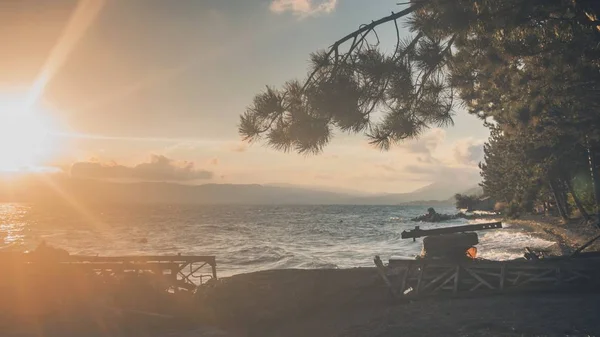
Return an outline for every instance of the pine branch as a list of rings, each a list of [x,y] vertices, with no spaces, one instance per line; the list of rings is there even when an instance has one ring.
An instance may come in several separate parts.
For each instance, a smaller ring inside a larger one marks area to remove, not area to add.
[[[417,3],[397,13],[393,13],[388,16],[372,22],[372,23],[361,26],[359,29],[345,36],[333,44],[325,56],[325,59],[329,59],[333,53],[339,53],[339,47],[346,42],[353,39],[354,41],[348,52],[345,54],[350,55],[357,45],[364,41],[367,35],[371,32],[378,26],[398,19],[412,13],[423,6],[423,3]],[[321,69],[317,66],[308,77],[302,89],[305,90],[312,81],[317,72]]]

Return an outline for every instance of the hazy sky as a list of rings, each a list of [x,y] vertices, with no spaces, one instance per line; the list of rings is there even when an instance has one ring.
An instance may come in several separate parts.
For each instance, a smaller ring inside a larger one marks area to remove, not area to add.
[[[305,76],[309,53],[325,47],[362,24],[400,10],[396,0],[332,0],[326,1],[312,0],[89,0],[80,5],[78,19],[67,25],[79,2],[58,0],[0,0],[0,42],[2,49],[0,60],[0,93],[31,87],[47,63],[54,65],[41,99],[53,122],[52,126],[56,139],[56,153],[47,164],[67,168],[79,161],[79,173],[116,178],[123,176],[158,179],[164,171],[166,180],[194,183],[285,183],[346,188],[375,192],[406,192],[437,180],[450,179],[475,180],[478,175],[476,165],[481,157],[481,144],[489,134],[480,121],[462,111],[457,114],[454,127],[430,130],[420,141],[399,145],[387,153],[368,147],[366,137],[338,135],[322,155],[306,157],[292,153],[280,153],[258,144],[242,144],[236,131],[239,115],[265,85],[279,85],[287,80]],[[62,36],[72,40],[68,48],[52,53]],[[380,28],[392,35],[393,26]]]

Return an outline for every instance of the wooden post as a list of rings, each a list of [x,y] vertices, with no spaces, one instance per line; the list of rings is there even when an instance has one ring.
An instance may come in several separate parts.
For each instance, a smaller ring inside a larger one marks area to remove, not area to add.
[[[173,288],[175,293],[178,293],[179,291],[179,287],[177,283],[177,278],[179,271],[179,267],[177,266],[173,266],[175,267],[170,268],[171,272],[170,278],[172,283]]]
[[[403,295],[406,290],[406,287],[407,283],[411,270],[412,265],[413,265],[412,261],[410,261],[407,267],[404,275],[402,281],[400,290]]]
[[[394,298],[398,298],[397,293],[388,277],[387,277],[383,263],[379,256],[375,256],[374,260],[375,266],[376,264],[376,269],[386,285],[389,289]]]
[[[425,264],[421,264],[419,272],[418,277],[416,288],[416,293],[418,296],[420,288],[424,272],[425,266]]]
[[[456,271],[454,277],[453,294],[457,294],[459,285],[459,280],[460,280],[459,276],[460,270],[460,265],[457,265],[456,267]]]
[[[599,239],[600,239],[600,235],[597,235],[597,236],[593,238],[580,247],[574,252],[571,255],[571,257],[577,256],[579,254],[594,242]]]

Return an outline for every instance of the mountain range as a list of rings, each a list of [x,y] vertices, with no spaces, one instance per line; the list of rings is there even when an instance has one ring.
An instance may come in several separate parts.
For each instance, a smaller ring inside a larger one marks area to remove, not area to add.
[[[420,202],[438,204],[451,204],[455,193],[476,190],[475,186],[460,186],[453,182],[436,182],[409,193],[373,194],[363,194],[358,191],[346,190],[335,191],[324,189],[283,184],[260,185],[256,184],[218,184],[186,185],[162,182],[146,182],[124,183],[62,177],[49,179],[30,179],[18,182],[5,182],[0,191],[0,201],[24,202],[50,202],[58,200],[70,199],[80,202],[143,203],[206,204],[350,204],[373,205],[393,205]],[[466,194],[477,194],[470,192]]]

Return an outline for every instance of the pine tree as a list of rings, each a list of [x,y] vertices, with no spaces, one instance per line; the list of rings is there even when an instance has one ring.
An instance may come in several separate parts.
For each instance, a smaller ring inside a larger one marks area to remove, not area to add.
[[[318,154],[329,142],[336,131],[366,134],[372,144],[386,150],[394,143],[417,137],[430,127],[452,125],[456,104],[463,104],[468,112],[482,118],[492,129],[492,136],[486,147],[486,157],[482,169],[484,189],[527,210],[531,209],[534,201],[552,195],[563,216],[568,216],[568,192],[578,200],[576,179],[587,166],[590,184],[586,184],[595,194],[596,212],[600,212],[600,181],[596,156],[600,148],[600,2],[592,0],[414,0],[403,10],[364,26],[334,43],[328,50],[312,54],[308,78],[301,82],[294,79],[279,89],[269,87],[257,96],[240,119],[239,132],[249,142],[265,137],[268,144],[279,150]],[[396,48],[389,54],[378,49],[377,29],[385,23],[397,32]],[[398,28],[403,19],[413,34],[409,39],[401,39]],[[585,214],[584,202],[579,200],[574,203]]]

